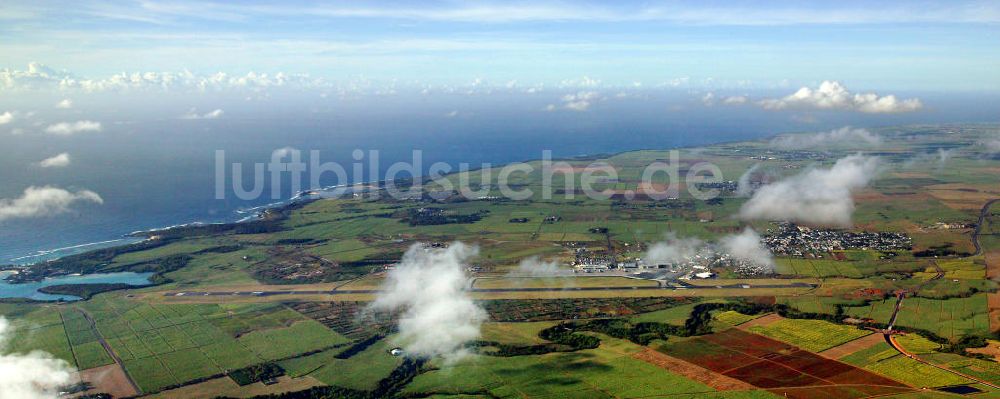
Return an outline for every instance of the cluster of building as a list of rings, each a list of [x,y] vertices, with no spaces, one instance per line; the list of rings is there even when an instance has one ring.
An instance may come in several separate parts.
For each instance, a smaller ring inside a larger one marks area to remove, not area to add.
[[[572,265],[576,272],[589,273],[599,273],[609,271],[613,269],[616,262],[615,257],[606,253],[594,252],[588,251],[584,248],[577,248],[575,252],[575,258]]]
[[[904,233],[890,232],[855,232],[827,229],[815,229],[790,223],[779,223],[776,229],[768,229],[763,237],[763,241],[773,254],[802,257],[821,257],[825,254],[834,251],[851,249],[886,251],[908,250],[912,248],[912,239]]]
[[[695,186],[698,190],[708,190],[715,189],[725,194],[734,194],[740,191],[739,182],[730,180],[731,181],[714,182],[696,183]],[[748,192],[752,193],[761,187],[767,184],[767,181],[757,180],[751,180],[747,182],[748,186]]]
[[[712,278],[717,275],[711,270],[718,268],[729,269],[743,276],[756,276],[770,273],[770,268],[765,265],[760,265],[748,260],[734,258],[729,254],[710,247],[706,247],[700,251],[681,260],[670,262],[655,262],[642,258],[631,258],[618,261],[610,256],[588,254],[583,256],[579,254],[573,264],[574,270],[578,273],[599,273],[615,271],[640,276],[644,278],[663,280],[674,280],[703,279]]]

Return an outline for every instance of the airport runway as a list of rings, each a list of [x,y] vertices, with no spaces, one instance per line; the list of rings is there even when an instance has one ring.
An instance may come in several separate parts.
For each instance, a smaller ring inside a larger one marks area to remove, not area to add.
[[[763,284],[759,285],[745,284],[714,285],[702,286],[687,285],[676,287],[670,286],[666,287],[648,286],[620,287],[552,287],[530,288],[497,288],[471,289],[467,292],[480,293],[504,293],[527,292],[561,292],[584,291],[618,291],[641,290],[676,290],[699,289],[752,289],[805,288],[816,288],[815,284],[797,282],[786,284]],[[164,296],[266,296],[289,295],[339,295],[362,294],[377,294],[380,290],[345,290],[335,289],[333,290],[299,290],[277,291],[192,291],[166,292]]]

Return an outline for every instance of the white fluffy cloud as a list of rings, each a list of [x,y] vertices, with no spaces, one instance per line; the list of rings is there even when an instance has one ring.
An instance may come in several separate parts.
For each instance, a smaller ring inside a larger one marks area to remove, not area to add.
[[[744,261],[769,268],[773,271],[774,263],[772,254],[763,244],[759,235],[751,228],[747,227],[740,234],[732,234],[723,236],[714,244],[707,243],[697,238],[679,238],[673,233],[667,235],[666,240],[652,244],[643,255],[646,262],[653,265],[679,263],[692,259],[697,255],[707,256],[713,254],[727,254],[736,260]]]
[[[750,199],[740,208],[739,217],[745,220],[779,220],[838,227],[850,227],[855,206],[852,195],[853,191],[867,186],[877,172],[880,159],[858,154],[839,159],[830,169],[818,168],[811,168],[791,177],[759,188]]]
[[[24,354],[18,353],[8,353],[7,345],[13,332],[13,328],[5,317],[0,316],[0,398],[7,399],[54,399],[58,397],[60,388],[73,382],[73,368],[65,361],[53,357],[48,352],[36,351]]]
[[[13,199],[0,199],[0,222],[10,219],[19,218],[29,218],[51,216],[61,214],[69,211],[72,204],[79,202],[88,202],[98,204],[103,204],[103,200],[97,193],[87,190],[72,192],[60,188],[49,186],[38,187],[32,186],[26,189],[21,197]]]
[[[65,167],[69,165],[71,161],[70,157],[68,153],[62,153],[57,155],[43,160],[38,163],[39,166],[43,168],[54,168]]]
[[[5,112],[1,114],[0,115],[0,125],[8,124],[14,120],[14,116],[12,112],[8,111]]]
[[[561,108],[578,112],[587,111],[594,102],[598,101],[602,98],[599,93],[595,91],[582,91],[575,93],[567,94],[561,97],[562,104]],[[553,111],[559,108],[554,104],[550,104],[545,107],[545,111]]]
[[[564,275],[573,275],[573,270],[561,267],[557,261],[545,261],[536,256],[532,256],[524,259],[519,263],[517,268],[511,271],[508,275],[513,276],[550,277]]]
[[[823,132],[807,134],[790,134],[777,137],[771,140],[771,144],[776,148],[786,150],[793,150],[823,148],[840,145],[852,145],[861,144],[869,146],[878,146],[882,144],[882,138],[878,135],[872,133],[865,129],[857,129],[847,126],[827,132]]]
[[[818,88],[803,87],[794,93],[779,99],[767,99],[757,102],[766,109],[778,110],[788,108],[807,108],[852,110],[867,113],[891,113],[910,112],[922,108],[922,102],[916,98],[901,100],[894,95],[879,96],[875,93],[851,93],[841,83],[834,81],[823,81]]]
[[[465,272],[466,261],[478,254],[478,249],[456,241],[446,249],[432,248],[418,244],[413,246],[406,252],[398,265],[388,273],[381,291],[371,305],[374,309],[400,311],[398,341],[407,353],[419,356],[441,356],[450,361],[459,359],[466,353],[463,347],[466,342],[477,339],[480,335],[480,327],[488,317],[485,311],[473,301],[466,289],[472,282]]]
[[[670,233],[665,241],[655,243],[649,247],[644,255],[644,259],[649,263],[654,265],[676,263],[693,256],[703,249],[705,243],[697,238],[678,238],[675,234]]]
[[[714,105],[715,99],[715,94],[711,92],[707,92],[709,93],[704,94],[701,98],[702,103],[707,106],[711,106]]]
[[[730,105],[739,105],[747,103],[749,99],[745,96],[730,96],[723,99],[723,104]]]
[[[223,115],[224,111],[221,109],[216,109],[205,113],[199,114],[196,109],[192,108],[185,114],[180,117],[182,119],[217,119]]]
[[[723,251],[729,254],[735,259],[745,261],[762,266],[766,266],[772,270],[774,269],[775,265],[772,254],[769,249],[764,246],[758,233],[748,226],[740,234],[728,235],[723,237],[719,240],[719,244]]]
[[[741,197],[748,197],[752,194],[754,190],[752,182],[755,173],[761,168],[761,164],[755,164],[742,174],[738,180],[737,190],[736,194]]]
[[[0,90],[21,90],[44,89],[77,90],[89,92],[136,90],[149,90],[162,91],[183,89],[201,91],[212,91],[241,89],[256,90],[277,87],[325,87],[329,85],[321,79],[315,79],[305,75],[279,73],[273,74],[249,72],[245,75],[231,75],[220,72],[208,75],[197,75],[189,71],[177,72],[141,72],[121,73],[102,78],[82,78],[65,71],[58,71],[36,62],[31,62],[26,70],[18,70],[6,69],[0,70]]]
[[[56,104],[56,108],[63,109],[69,109],[73,107],[73,102],[72,100],[67,98],[62,100]]]
[[[87,120],[80,120],[82,121],[70,122],[63,122],[50,125],[44,130],[48,133],[59,135],[70,135],[81,132],[94,131],[98,131],[102,130],[102,126],[100,122],[98,122]]]
[[[702,103],[706,106],[712,106],[716,104],[716,101],[720,101],[724,105],[740,105],[744,104],[749,101],[748,97],[739,95],[732,96],[718,97],[712,92],[708,92],[701,97]]]

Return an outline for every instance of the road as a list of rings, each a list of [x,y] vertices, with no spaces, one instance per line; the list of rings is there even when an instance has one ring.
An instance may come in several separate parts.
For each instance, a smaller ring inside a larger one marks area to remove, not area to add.
[[[125,377],[136,393],[141,394],[144,392],[142,390],[137,384],[125,367],[122,360],[111,347],[101,333],[96,327],[96,323],[90,314],[86,311],[79,308],[75,308],[80,312],[90,325],[90,327],[97,337],[99,342],[108,354],[112,357],[114,361],[121,369]]]
[[[617,291],[640,290],[673,290],[696,289],[743,289],[754,288],[761,289],[796,288],[816,288],[815,284],[797,282],[786,284],[765,284],[759,285],[745,284],[737,284],[706,286],[665,287],[653,286],[611,287],[542,287],[520,288],[474,288],[466,291],[474,293],[505,293],[528,292],[569,292],[592,291]],[[163,296],[266,296],[289,295],[339,295],[362,294],[378,294],[381,290],[348,290],[334,289],[332,290],[299,290],[265,291],[189,291],[167,292]]]
[[[906,297],[907,291],[901,291],[897,293],[897,300],[892,314],[890,317],[887,328],[883,332],[885,341],[894,349],[901,354],[918,362],[967,379],[973,381],[989,386],[995,389],[1000,389],[1000,386],[994,384],[979,378],[964,374],[946,367],[938,365],[922,359],[914,354],[909,353],[896,342],[893,330],[897,317],[903,301]],[[987,212],[991,205],[999,200],[990,200],[983,208],[976,231],[973,235],[973,242],[976,246],[978,255],[979,249],[978,237],[980,228]],[[936,275],[930,279],[916,286],[910,293],[914,294],[927,284],[935,280],[941,279],[944,275],[944,270],[935,262],[932,263],[936,270]]]
[[[918,362],[938,369],[979,383],[996,389],[1000,389],[1000,386],[997,385],[985,380],[962,373],[943,366],[932,363],[922,359],[917,356],[906,351],[895,341],[895,336],[890,334],[885,334],[886,342],[903,355],[908,357]]]
[[[990,211],[991,206],[996,203],[1000,201],[1000,199],[992,199],[985,203],[980,213],[976,228],[972,236],[972,241],[975,248],[975,252],[974,255],[982,255],[982,249],[981,245],[979,241],[979,237],[986,218]]]

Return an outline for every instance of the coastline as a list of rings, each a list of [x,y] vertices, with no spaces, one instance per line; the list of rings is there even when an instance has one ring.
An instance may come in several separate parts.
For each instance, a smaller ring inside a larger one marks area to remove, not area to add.
[[[263,220],[267,212],[282,211],[288,206],[303,200],[311,201],[326,198],[323,194],[338,190],[343,190],[339,195],[352,194],[352,187],[376,187],[381,190],[386,183],[385,179],[377,181],[337,185],[301,191],[290,198],[248,208],[237,209],[232,211],[236,216],[229,221],[215,222],[207,222],[195,221],[135,231],[116,238],[52,249],[38,251],[0,262],[0,269],[20,270],[39,264],[58,260],[70,256],[85,254],[94,251],[126,246],[142,242],[151,236],[187,228],[195,228],[205,226],[229,226]],[[797,131],[775,133],[753,139],[727,140],[717,142],[675,146],[667,148],[637,148],[611,153],[600,152],[589,154],[551,158],[553,161],[577,161],[607,157],[612,157],[632,152],[649,151],[662,151],[691,149],[712,146],[765,141],[784,135],[805,134],[811,131]],[[918,123],[898,126],[894,125],[873,126],[868,129],[880,129],[928,126],[946,126],[956,124],[985,125],[997,125],[997,122],[980,121],[978,122],[955,122],[926,124]],[[516,163],[540,161],[536,158],[527,160],[507,162],[499,167]],[[32,262],[16,263],[7,263],[29,258],[43,258]],[[468,169],[470,173],[481,170],[481,167]],[[73,249],[96,247],[81,251],[72,251]],[[57,254],[69,250],[73,252]]]

